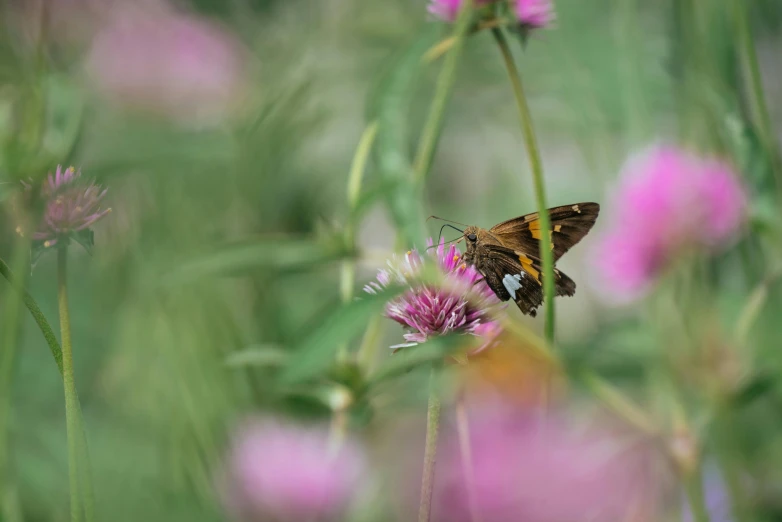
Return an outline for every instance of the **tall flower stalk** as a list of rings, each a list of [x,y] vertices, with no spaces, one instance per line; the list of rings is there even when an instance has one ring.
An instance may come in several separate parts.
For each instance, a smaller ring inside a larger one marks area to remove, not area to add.
[[[439,432],[441,403],[435,383],[436,369],[432,367],[430,381],[430,390],[427,411],[426,436],[419,508],[418,522],[430,522],[431,510],[434,487],[435,469]]]
[[[447,248],[442,240],[435,250],[428,248],[429,256],[420,256],[417,251],[410,251],[402,259],[389,262],[389,267],[379,272],[377,280],[364,287],[367,293],[376,293],[391,284],[409,285],[409,290],[389,303],[386,308],[386,316],[403,325],[408,331],[404,336],[405,342],[391,347],[392,349],[413,350],[421,343],[435,337],[455,333],[482,338],[482,347],[487,347],[501,330],[500,324],[494,320],[491,309],[502,305],[474,268],[463,263],[461,254],[453,243]],[[438,442],[441,403],[436,382],[437,366],[431,369],[424,456],[418,522],[426,522],[430,520]],[[419,275],[433,256],[443,277],[442,285],[425,284],[418,280]],[[430,247],[435,245],[429,240]]]
[[[445,59],[437,81],[435,93],[423,131],[413,166],[413,183],[420,188],[429,174],[445,118],[445,111],[453,90],[457,68],[461,58],[465,41],[471,25],[473,10],[473,0],[466,0],[461,3],[453,33],[454,43]],[[418,522],[428,522],[430,517],[440,416],[440,400],[434,385],[435,368],[430,379],[430,393],[427,416],[426,441]]]
[[[70,513],[72,522],[84,520],[91,522],[94,518],[93,488],[91,479],[88,453],[81,412],[75,382],[67,285],[67,249],[72,239],[88,248],[92,247],[93,237],[91,227],[111,211],[101,206],[107,191],[94,183],[82,179],[81,172],[71,167],[64,169],[58,166],[55,173],[48,176],[40,187],[28,183],[15,203],[17,208],[30,209],[29,203],[39,198],[41,213],[32,219],[23,219],[17,229],[20,235],[31,239],[35,257],[53,250],[57,251],[58,281],[58,299],[61,335],[62,372],[65,401],[70,491]],[[20,287],[20,292],[13,292],[20,296],[20,300],[25,299]],[[57,353],[50,340],[50,345],[57,361]]]
[[[752,114],[770,159],[771,166],[781,193],[782,193],[782,160],[776,135],[773,129],[762,84],[762,79],[753,37],[749,23],[746,2],[739,0],[733,0],[734,16],[744,70],[747,77],[748,88]]]
[[[518,110],[534,184],[535,196],[541,224],[540,248],[543,271],[543,282],[545,317],[545,337],[551,346],[554,342],[555,314],[554,298],[555,292],[553,251],[550,247],[551,235],[551,224],[547,209],[546,197],[542,163],[530,111],[527,102],[520,74],[507,41],[501,29],[493,28],[492,33],[498,45],[511,82]]]
[[[452,93],[456,77],[456,73],[463,51],[465,41],[470,29],[472,18],[472,0],[467,0],[462,3],[453,33],[453,43],[445,59],[438,77],[434,96],[422,134],[414,163],[414,181],[420,184],[424,182],[430,171],[444,122],[447,105]]]
[[[76,416],[78,399],[76,391],[71,338],[70,317],[68,302],[67,283],[67,246],[58,246],[58,300],[63,360],[63,378],[65,401],[69,471],[70,491],[70,512],[72,521],[81,520],[79,488],[79,457],[77,437],[78,437],[79,426]]]

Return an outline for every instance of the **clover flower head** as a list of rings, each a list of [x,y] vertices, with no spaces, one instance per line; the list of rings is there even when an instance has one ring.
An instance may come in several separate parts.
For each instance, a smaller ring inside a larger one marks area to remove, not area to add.
[[[228,511],[238,520],[277,520],[281,521],[340,520],[351,499],[366,468],[364,453],[355,441],[348,439],[335,452],[330,448],[328,430],[320,427],[307,427],[270,419],[258,419],[249,422],[238,431],[227,459],[225,474],[221,481],[222,499]]]
[[[455,21],[456,18],[462,5],[462,0],[430,0],[428,7],[429,12],[436,17],[444,21],[451,22]],[[475,0],[474,5],[476,6],[488,4],[496,0]]]
[[[525,27],[532,28],[541,28],[549,26],[553,21],[555,16],[553,6],[551,0],[515,0],[515,12],[520,24]]]
[[[404,334],[405,343],[394,345],[392,349],[410,347],[424,342],[433,337],[456,332],[492,339],[501,329],[498,322],[492,319],[492,311],[501,303],[474,267],[466,265],[458,248],[453,244],[446,248],[443,240],[434,250],[433,241],[429,238],[427,256],[422,256],[415,250],[408,251],[402,259],[395,258],[388,261],[388,269],[379,270],[376,282],[372,282],[364,287],[365,291],[373,294],[392,284],[406,285],[409,289],[386,305],[386,316],[401,324],[409,331]],[[434,262],[444,277],[442,285],[423,284],[416,278],[426,262]]]
[[[634,520],[652,520],[641,515],[653,511],[657,503],[658,479],[648,472],[649,461],[658,458],[651,447],[637,442],[637,437],[622,436],[602,419],[588,419],[584,422],[556,410],[542,419],[539,412],[501,401],[483,401],[467,409],[466,414],[469,423],[471,464],[465,463],[463,446],[456,435],[445,435],[438,459],[438,483],[433,510],[433,521],[470,522],[472,509],[480,520],[540,522],[622,520],[633,513]]]
[[[629,159],[622,171],[613,203],[613,217],[595,252],[597,272],[616,299],[627,300],[640,296],[668,266],[685,252],[714,252],[728,246],[740,230],[747,217],[747,196],[737,174],[729,163],[716,158],[700,156],[675,146],[657,145]]]
[[[84,180],[81,176],[81,171],[71,167],[64,169],[58,165],[54,174],[50,173],[41,185],[39,194],[42,205],[42,214],[35,219],[29,233],[32,239],[47,248],[60,244],[73,235],[85,231],[110,212],[111,208],[102,208],[101,203],[108,191],[93,182]],[[32,182],[24,184],[24,192],[21,196],[28,202],[32,200],[36,186]],[[16,231],[23,235],[28,231],[21,225]]]

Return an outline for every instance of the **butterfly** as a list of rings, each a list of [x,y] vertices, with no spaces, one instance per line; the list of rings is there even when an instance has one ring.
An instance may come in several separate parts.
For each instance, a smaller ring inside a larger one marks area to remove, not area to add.
[[[474,226],[468,226],[461,231],[467,248],[461,261],[474,267],[501,301],[513,300],[523,313],[534,317],[543,300],[543,272],[541,260],[539,256],[541,232],[539,214],[535,212],[500,223],[487,230]],[[551,245],[555,262],[588,233],[598,217],[600,206],[592,201],[556,207],[548,210],[551,223]],[[565,274],[555,268],[555,296],[573,296],[576,288],[575,282]]]

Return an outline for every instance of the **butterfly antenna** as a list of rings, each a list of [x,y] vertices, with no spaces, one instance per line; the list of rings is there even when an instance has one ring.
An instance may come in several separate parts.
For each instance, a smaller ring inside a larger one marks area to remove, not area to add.
[[[436,247],[440,244],[440,240],[442,237],[442,233],[445,227],[449,227],[463,234],[464,232],[463,230],[459,229],[454,226],[450,224],[445,224],[441,227],[437,242],[433,245],[424,250],[427,251],[432,248]],[[443,243],[446,244],[450,243],[458,240],[463,236],[460,236],[456,238]]]
[[[449,221],[449,222],[463,226],[469,226],[469,225],[451,220],[432,215],[428,217],[426,221],[430,219],[434,219],[444,221]]]
[[[443,245],[447,245],[454,242],[458,242],[462,240],[464,238],[461,236],[458,237],[448,241],[444,241]],[[430,249],[435,248],[439,246],[439,241],[438,244],[435,244],[426,248],[425,251],[427,251]]]

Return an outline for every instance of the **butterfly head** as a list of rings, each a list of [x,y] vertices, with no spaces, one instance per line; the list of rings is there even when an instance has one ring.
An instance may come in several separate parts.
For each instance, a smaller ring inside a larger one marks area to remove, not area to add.
[[[476,259],[480,257],[480,254],[487,242],[491,242],[491,238],[488,231],[475,226],[467,226],[463,232],[463,237],[459,240],[465,242],[465,248],[464,261],[468,264],[475,264]]]
[[[468,249],[475,246],[475,244],[479,241],[479,237],[481,234],[481,230],[477,227],[473,226],[469,226],[464,229],[463,234],[463,238],[466,244]]]

